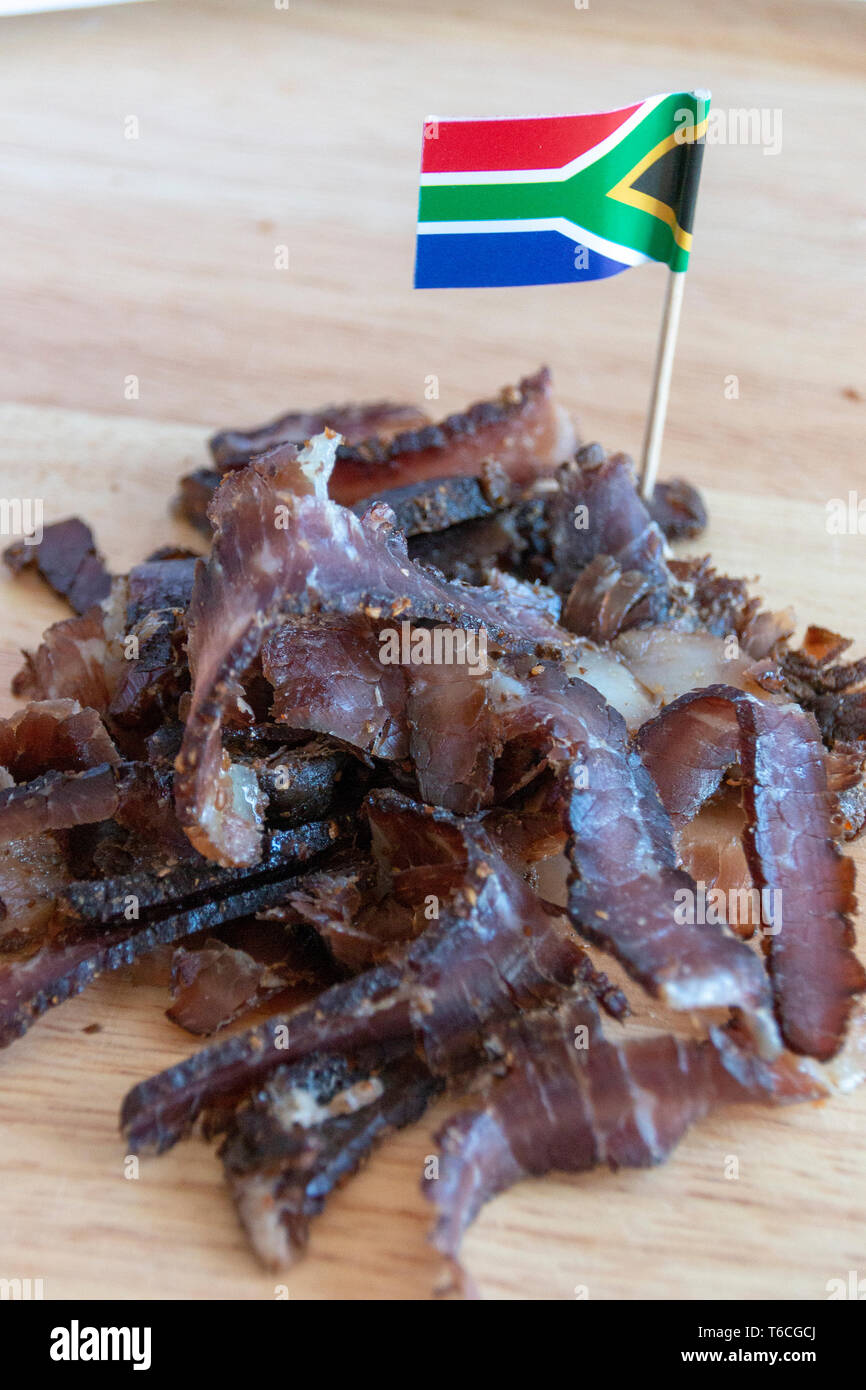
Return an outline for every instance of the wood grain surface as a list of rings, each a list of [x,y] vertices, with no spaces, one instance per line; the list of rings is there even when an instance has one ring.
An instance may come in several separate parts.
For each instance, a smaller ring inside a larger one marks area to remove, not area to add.
[[[447,411],[548,359],[587,436],[638,449],[664,274],[655,267],[583,287],[416,294],[410,288],[419,131],[423,115],[524,113],[613,106],[659,90],[707,84],[718,107],[782,111],[782,152],[729,144],[708,150],[662,473],[682,473],[705,486],[714,521],[701,544],[729,571],[757,576],[768,599],[866,641],[866,537],[827,534],[826,501],[865,488],[862,265],[863,50],[866,9],[852,2],[690,6],[622,0],[540,4],[292,3],[287,13],[268,4],[158,4],[2,21],[2,103],[9,146],[2,170],[5,357],[0,418],[0,496],[42,496],[48,520],[76,512],[91,520],[113,568],[120,570],[169,537],[190,539],[166,509],[178,475],[204,458],[205,425],[250,424],[291,405],[384,394],[420,402],[432,374]],[[662,1170],[528,1182],[488,1207],[466,1244],[467,1263],[484,1297],[538,1299],[665,1297],[825,1298],[828,1279],[866,1273],[862,1090],[830,1104],[782,1112],[730,1111],[699,1126]],[[0,1058],[0,1277],[44,1277],[47,1297],[274,1298],[275,1282],[250,1257],[212,1155],[197,1141],[142,1164],[138,1181],[125,1180],[115,1115],[127,1086],[193,1049],[166,1018],[161,968],[145,963],[52,1012]],[[418,1182],[439,1113],[393,1140],[333,1202],[316,1227],[309,1257],[285,1278],[293,1298],[428,1298],[439,1266],[424,1242],[428,1216]],[[61,605],[27,578],[0,581],[0,689]],[[289,247],[289,271],[274,269],[275,246]],[[139,140],[123,138],[128,116],[139,118]],[[739,1158],[739,1180],[723,1177],[729,1155]],[[124,397],[127,377],[138,377],[138,399]]]

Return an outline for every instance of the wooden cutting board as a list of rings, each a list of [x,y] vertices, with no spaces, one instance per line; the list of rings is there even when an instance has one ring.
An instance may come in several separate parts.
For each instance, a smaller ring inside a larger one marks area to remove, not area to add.
[[[439,1266],[424,1240],[430,1216],[418,1187],[442,1109],[385,1145],[365,1172],[336,1195],[315,1227],[309,1257],[282,1280],[259,1270],[238,1227],[216,1160],[200,1140],[189,1141],[160,1159],[144,1158],[137,1181],[126,1179],[116,1117],[122,1096],[132,1083],[194,1051],[196,1043],[165,1018],[165,969],[148,962],[93,985],[84,995],[52,1011],[0,1057],[0,1175],[5,1211],[0,1240],[0,1276],[43,1277],[47,1297],[202,1298],[271,1298],[283,1281],[294,1298],[428,1298]],[[686,1138],[670,1163],[658,1170],[526,1182],[488,1207],[465,1244],[468,1267],[485,1297],[568,1299],[583,1285],[591,1298],[669,1297],[824,1298],[827,1280],[866,1270],[863,1125],[866,1116],[866,1087],[832,1103],[772,1113],[741,1108],[712,1117]],[[74,509],[90,520],[113,569],[120,571],[162,542],[196,540],[166,509],[179,474],[204,460],[204,429],[25,407],[0,409],[0,481],[5,494],[45,497],[47,520]],[[718,489],[707,492],[713,523],[699,545],[734,574],[761,574],[761,590],[772,604],[794,603],[802,616],[866,639],[861,603],[866,575],[862,539],[828,536],[823,506],[790,500],[771,503]],[[17,648],[35,643],[43,626],[65,612],[35,579],[0,579],[0,682],[4,688],[18,661]],[[738,1159],[739,1178],[725,1178],[731,1157]]]

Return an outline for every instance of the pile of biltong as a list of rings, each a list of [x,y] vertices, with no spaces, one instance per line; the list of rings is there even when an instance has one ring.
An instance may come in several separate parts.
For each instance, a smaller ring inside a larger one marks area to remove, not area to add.
[[[529,1174],[657,1163],[712,1106],[746,1100],[774,1104],[827,1096],[854,1002],[866,979],[852,948],[853,870],[838,844],[859,834],[866,816],[866,661],[842,662],[847,641],[817,627],[794,649],[791,614],[764,612],[743,581],[715,573],[708,558],[674,559],[669,542],[699,535],[707,519],[699,495],[685,482],[662,483],[645,503],[628,457],[578,442],[544,371],[438,425],[407,405],[336,406],[213,437],[212,466],[183,478],[177,507],[208,537],[207,555],[167,547],[112,578],[84,522],[64,520],[5,553],[12,569],[34,568],[75,612],[50,628],[13,683],[28,703],[0,726],[0,1044],[103,972],[172,946],[169,1018],[192,1034],[211,1034],[256,1009],[258,1021],[134,1087],[123,1104],[122,1126],[130,1148],[165,1150],[198,1124],[214,1137],[242,1221],[263,1262],[285,1266],[306,1246],[311,1220],[386,1135],[418,1118],[444,1092],[458,1108],[439,1130],[439,1177],[425,1179],[438,1249],[456,1259],[463,1232],[486,1200]],[[630,1003],[599,966],[606,954],[636,987],[702,1024],[699,1035],[604,1033],[602,1015],[625,1021]],[[781,896],[781,925],[709,914],[697,924],[676,911],[699,886],[725,903]]]

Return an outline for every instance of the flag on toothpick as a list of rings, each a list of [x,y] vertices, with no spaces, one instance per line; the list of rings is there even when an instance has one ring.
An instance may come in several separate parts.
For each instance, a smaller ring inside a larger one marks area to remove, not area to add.
[[[600,279],[647,261],[663,262],[674,272],[686,270],[709,104],[709,92],[668,93],[612,112],[544,117],[427,121],[424,132],[415,275],[416,289],[547,284]]]

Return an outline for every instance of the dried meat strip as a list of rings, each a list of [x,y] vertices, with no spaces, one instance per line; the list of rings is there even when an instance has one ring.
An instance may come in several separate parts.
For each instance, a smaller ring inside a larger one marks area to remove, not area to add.
[[[81,772],[104,763],[117,764],[120,756],[98,713],[94,709],[82,708],[74,699],[50,699],[31,703],[0,722],[0,766],[6,769],[15,783],[27,782],[45,772]]]
[[[63,919],[71,927],[80,926],[84,928],[115,924],[124,918],[129,902],[134,902],[137,915],[144,920],[171,912],[219,902],[249,888],[286,881],[295,865],[331,848],[338,842],[343,828],[337,820],[329,820],[268,832],[262,859],[255,866],[242,868],[223,868],[198,857],[180,862],[160,873],[154,873],[151,865],[112,877],[74,881],[65,888],[61,896]]]
[[[481,590],[449,582],[409,561],[405,539],[393,528],[388,510],[374,508],[361,520],[325,496],[336,440],[319,435],[301,455],[277,460],[273,454],[226,478],[214,503],[215,543],[207,564],[198,571],[188,616],[192,694],[174,790],[180,818],[197,850],[225,864],[253,863],[259,854],[262,819],[241,769],[226,758],[221,740],[225,714],[245,706],[241,682],[278,621],[318,612],[363,613],[373,621],[414,617],[450,622],[461,627],[486,629],[489,639],[518,650],[560,652],[567,638],[551,617],[547,598],[504,578]]]
[[[361,439],[351,416],[334,412],[286,417],[289,427],[284,422],[238,437],[216,436],[211,446],[219,471],[247,464],[252,454],[284,444],[302,444],[327,427],[344,436],[330,485],[332,499],[347,505],[395,485],[454,475],[478,476],[485,462],[493,459],[514,482],[525,483],[550,470],[574,453],[575,439],[570,419],[553,402],[550,371],[544,367],[514,387],[507,387],[493,400],[478,403],[433,425],[418,420],[398,431],[383,429],[383,421],[369,415],[370,431]]]
[[[101,607],[92,607],[87,613],[55,623],[46,630],[41,644],[35,653],[25,653],[25,664],[12,680],[12,691],[17,696],[35,700],[72,698],[104,715],[107,710],[117,683],[126,667],[119,639],[125,631],[126,583],[124,579],[115,581],[109,597]]]
[[[436,1137],[441,1151],[438,1179],[424,1182],[425,1193],[438,1210],[433,1242],[446,1255],[456,1258],[463,1234],[484,1203],[522,1179],[555,1171],[579,1172],[606,1162],[611,1168],[652,1166],[664,1160],[691,1125],[718,1105],[747,1101],[782,1103],[826,1097],[828,1088],[810,1072],[802,1072],[784,1055],[770,1066],[740,1047],[729,1032],[713,1028],[709,1040],[696,1042],[661,1036],[615,1043],[604,1040],[593,1006],[585,999],[575,998],[554,1011],[532,1014],[490,1029],[487,1050],[502,1060],[490,1077],[483,1100],[449,1120]]]
[[[409,739],[406,711],[406,687],[402,665],[381,663],[381,647],[372,622],[361,613],[344,617],[325,616],[278,626],[264,642],[261,659],[263,673],[274,689],[271,717],[294,729],[312,730],[340,740],[360,751],[380,758],[401,759],[408,755]]]
[[[840,853],[832,837],[832,809],[824,751],[815,721],[797,705],[763,702],[733,687],[717,685],[682,696],[641,729],[638,742],[642,757],[675,824],[687,822],[718,789],[732,767],[742,781],[747,824],[744,848],[756,887],[781,896],[781,924],[764,933],[777,1016],[787,1046],[826,1061],[840,1048],[855,995],[866,988],[866,974],[853,952],[853,864]]]
[[[314,740],[293,748],[278,747],[271,753],[246,755],[248,764],[255,774],[261,791],[267,799],[268,820],[286,827],[326,817],[338,804],[341,811],[347,810],[355,785],[361,782],[357,764],[352,768],[350,754],[324,740]]]
[[[582,447],[573,462],[564,466],[557,475],[558,489],[548,501],[551,552],[554,566],[550,582],[559,592],[567,593],[582,570],[599,556],[608,556],[623,573],[638,571],[651,582],[655,598],[651,620],[658,621],[667,615],[670,576],[664,557],[663,537],[636,488],[632,462],[625,454],[608,455],[599,444]]]
[[[408,686],[409,751],[423,800],[468,815],[513,794],[546,765],[555,768],[553,802],[567,832],[571,871],[569,910],[575,926],[593,942],[615,953],[639,982],[674,1008],[690,1010],[728,1005],[745,1008],[768,1047],[775,1045],[768,982],[755,955],[717,925],[696,928],[677,921],[678,893],[695,890],[692,880],[677,867],[671,829],[649,776],[630,748],[625,722],[587,683],[569,679],[561,665],[522,658],[500,658],[481,674],[456,665],[403,668]],[[321,687],[315,722],[333,732],[328,702],[345,711],[346,676]],[[386,713],[393,727],[403,728],[399,688],[377,708],[370,694],[360,708],[361,716],[378,715],[377,729]],[[376,679],[375,660],[370,657],[371,683]]]
[[[70,878],[66,855],[51,834],[39,835],[0,845],[0,952],[31,951],[45,938],[50,926],[57,897]]]
[[[67,599],[76,614],[83,614],[107,597],[111,584],[111,577],[97,548],[90,528],[77,517],[45,526],[38,544],[19,541],[8,547],[3,556],[6,563],[15,573],[34,568],[58,596]]]
[[[760,598],[751,595],[746,580],[717,573],[707,556],[687,560],[672,559],[669,563],[671,573],[688,596],[688,610],[693,621],[710,632],[722,636],[735,635],[742,650],[754,660],[777,657],[796,627],[792,609],[773,612],[762,610]]]
[[[24,784],[0,790],[0,844],[44,833],[107,820],[115,814],[118,804],[115,769],[109,763],[79,772],[48,772]]]
[[[134,659],[129,659],[121,670],[106,711],[106,716],[114,729],[135,730],[140,739],[164,723],[177,718],[181,700],[190,685],[185,649],[186,636],[183,612],[177,608],[150,612],[128,632],[126,640],[135,639]]]
[[[273,1269],[290,1266],[307,1248],[311,1220],[321,1213],[330,1194],[356,1172],[373,1150],[391,1133],[419,1119],[442,1086],[411,1052],[395,1057],[351,1060],[339,1055],[314,1055],[300,1063],[279,1069],[233,1117],[219,1154],[241,1221],[261,1262]]]
[[[131,630],[151,613],[161,610],[185,610],[190,600],[197,561],[197,557],[186,555],[178,557],[172,556],[145,561],[133,567],[126,578],[126,629]]]
[[[418,894],[430,885],[429,869],[436,865],[451,887],[427,929],[403,950],[351,980],[333,986],[312,1003],[208,1049],[133,1088],[123,1104],[122,1124],[132,1146],[166,1148],[182,1137],[202,1110],[232,1103],[284,1063],[299,1061],[314,1051],[342,1051],[413,1039],[433,1071],[444,1076],[466,1065],[477,1053],[490,1020],[557,999],[577,979],[596,979],[587,954],[496,851],[481,827],[461,822],[443,812],[417,806],[396,792],[371,793],[367,809],[373,830],[395,847],[393,869],[417,910],[424,905]],[[424,871],[410,888],[416,868]]]
[[[0,722],[0,765],[8,775],[8,784],[0,790],[0,844],[111,818],[118,808],[117,775],[119,753],[95,709],[82,709],[75,700],[62,699],[34,702]]]
[[[257,876],[250,886],[241,879],[236,891],[214,899],[210,898],[166,917],[139,911],[139,903],[121,901],[103,885],[103,929],[87,931],[87,924],[69,923],[34,954],[24,959],[7,958],[0,966],[0,1048],[24,1034],[34,1020],[50,1008],[81,992],[93,979],[153,952],[158,946],[172,944],[194,934],[252,914],[282,899],[292,870],[321,854],[333,844],[331,826],[320,824],[284,833],[293,837],[294,855],[284,859],[280,876]]]
[[[174,509],[178,516],[187,521],[209,539],[212,530],[208,515],[208,510],[223,475],[217,469],[199,468],[182,477],[179,482],[179,491],[174,503]]]
[[[172,960],[170,988],[171,1004],[166,1011],[167,1017],[189,1032],[198,1035],[210,1035],[287,987],[287,981],[276,966],[260,962],[247,952],[218,939],[211,938],[192,950],[181,945],[175,950]]]
[[[453,526],[488,518],[509,505],[513,497],[514,489],[507,475],[494,461],[484,461],[479,477],[458,475],[420,480],[384,490],[374,495],[352,504],[352,510],[360,517],[377,502],[384,502],[393,510],[396,526],[409,538],[429,533],[441,532]]]
[[[284,444],[302,445],[312,437],[328,429],[343,436],[349,446],[375,438],[386,441],[399,434],[424,428],[429,422],[429,416],[411,405],[399,405],[389,402],[375,402],[358,405],[330,405],[315,411],[286,413],[268,424],[250,429],[223,430],[213,436],[209,442],[210,451],[220,473],[246,465],[251,458]]]
[[[290,923],[304,923],[313,926],[336,963],[353,974],[377,964],[393,946],[413,939],[428,924],[405,904],[383,896],[378,867],[372,857],[357,851],[348,851],[320,870],[307,874],[301,885],[289,891],[280,905],[261,914],[262,918]]]
[[[625,720],[586,682],[568,677],[562,665],[509,656],[492,664],[488,680],[474,678],[483,706],[466,706],[458,718],[457,699],[470,678],[456,679],[449,668],[428,667],[414,679],[423,720],[412,742],[422,751],[415,768],[424,799],[457,797],[456,809],[466,810],[466,788],[475,785],[476,801],[493,800],[499,805],[550,767],[553,775],[547,808],[556,811],[566,832],[570,873],[568,911],[575,928],[595,944],[617,956],[637,981],[676,1010],[695,1010],[727,1006],[743,1007],[768,1048],[775,1045],[769,986],[759,961],[749,949],[719,926],[692,927],[677,921],[678,892],[695,890],[691,878],[676,866],[671,826],[652,781],[630,746]],[[491,771],[478,760],[484,748],[493,756],[492,795],[483,786]],[[454,766],[458,773],[454,787],[442,782],[439,769]],[[474,783],[460,769],[470,768],[482,777]]]
[[[376,439],[341,449],[335,471],[332,496],[347,503],[371,493],[373,485],[384,486],[449,475],[478,475],[485,461],[494,460],[515,483],[529,483],[540,474],[547,473],[573,453],[576,438],[569,418],[554,404],[550,371],[546,367],[520,381],[516,387],[506,387],[495,400],[476,403],[463,413],[453,415],[434,425],[396,435],[384,444]]]

